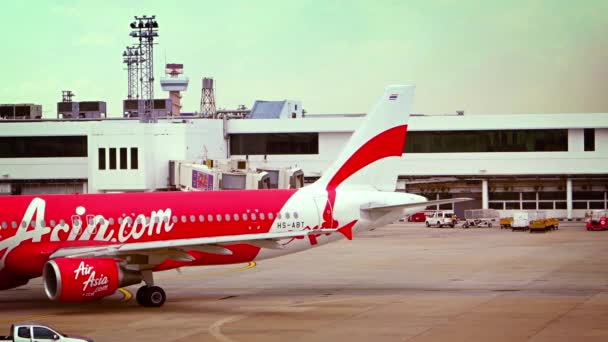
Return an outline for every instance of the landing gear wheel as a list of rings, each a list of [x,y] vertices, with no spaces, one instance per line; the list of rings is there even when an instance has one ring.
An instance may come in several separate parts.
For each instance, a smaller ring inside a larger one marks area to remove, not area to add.
[[[143,300],[145,292],[148,287],[147,285],[143,285],[145,286],[141,286],[136,293],[136,302],[140,305],[145,306]]]
[[[142,286],[138,291],[136,295],[136,299],[139,304],[145,307],[159,307],[163,305],[166,300],[166,295],[163,289],[157,286]]]
[[[430,226],[430,223],[428,222],[425,223],[427,228],[431,227]]]

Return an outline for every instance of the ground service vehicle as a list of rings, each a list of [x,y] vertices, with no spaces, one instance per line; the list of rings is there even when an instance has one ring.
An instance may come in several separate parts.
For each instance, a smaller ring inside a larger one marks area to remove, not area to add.
[[[499,220],[499,216],[498,212],[494,209],[473,209],[471,210],[465,210],[465,223],[463,224],[463,228],[476,227],[486,227],[491,228],[494,222]]]
[[[608,230],[608,212],[604,211],[592,211],[589,218],[587,220],[586,224],[586,228],[588,231],[595,230]]]
[[[21,286],[41,275],[47,297],[61,302],[81,302],[97,300],[113,294],[120,287],[144,283],[136,293],[136,300],[142,306],[161,307],[166,299],[166,293],[154,281],[153,272],[183,267],[243,263],[282,256],[326,244],[344,237],[350,240],[355,232],[365,231],[389,224],[406,215],[418,212],[429,206],[468,200],[455,198],[432,201],[414,194],[395,192],[398,168],[395,164],[402,157],[414,91],[414,86],[389,86],[331,165],[313,185],[296,189],[237,190],[229,191],[169,192],[22,196],[0,196],[0,290]]]
[[[447,226],[453,228],[456,224],[455,220],[455,216],[453,211],[435,211],[432,216],[426,216],[425,223],[427,227],[435,226],[442,227]]]
[[[513,217],[501,217],[499,223],[500,221],[500,225],[501,229],[510,229],[513,223]]]
[[[521,230],[528,230],[531,232],[545,232],[545,231],[558,229],[559,225],[559,220],[551,217],[547,217],[547,213],[544,211],[513,211],[513,219],[511,225],[512,231]]]
[[[85,338],[65,335],[49,327],[43,325],[32,323],[22,323],[18,324],[13,324],[10,329],[10,336],[0,336],[0,341],[26,342],[30,342],[34,341],[39,342],[49,341],[70,342],[92,342],[92,340]]]
[[[545,232],[550,230],[554,230],[558,229],[559,225],[559,220],[555,219],[556,218],[547,217],[547,213],[543,211],[538,211],[534,212],[531,212],[529,228],[530,228],[530,232]]]

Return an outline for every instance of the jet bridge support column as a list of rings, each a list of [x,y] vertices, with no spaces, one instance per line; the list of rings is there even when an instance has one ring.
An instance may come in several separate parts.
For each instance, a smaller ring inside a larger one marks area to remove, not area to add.
[[[567,211],[567,218],[568,220],[572,220],[573,216],[573,212],[572,191],[572,180],[573,179],[569,178],[566,181],[566,191]]]
[[[488,199],[488,180],[486,179],[482,179],[481,187],[482,197],[482,209],[487,209],[489,208]]]

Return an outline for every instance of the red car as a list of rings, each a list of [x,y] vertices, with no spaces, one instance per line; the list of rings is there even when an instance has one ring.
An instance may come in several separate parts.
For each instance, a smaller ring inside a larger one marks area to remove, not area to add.
[[[426,216],[424,212],[419,212],[413,214],[408,217],[408,222],[425,222],[426,218]]]

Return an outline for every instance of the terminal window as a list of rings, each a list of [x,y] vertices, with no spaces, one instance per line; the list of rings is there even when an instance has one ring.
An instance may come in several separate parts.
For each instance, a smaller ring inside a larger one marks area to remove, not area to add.
[[[131,148],[130,151],[130,168],[133,169],[138,169],[138,148]]]
[[[101,170],[105,170],[106,168],[106,149],[104,148],[99,148],[98,151],[98,169]]]
[[[273,155],[296,154],[318,154],[318,133],[268,133],[266,134],[234,134],[230,135],[230,153],[233,155]]]
[[[127,154],[127,148],[120,148],[120,169],[127,169],[127,159],[128,161]]]
[[[109,169],[115,170],[117,167],[117,163],[116,158],[117,160],[116,148],[110,148],[109,151]]]
[[[421,131],[407,132],[404,153],[477,153],[500,152],[552,152],[559,151],[568,152],[568,132],[564,129],[547,129],[545,130],[510,130],[444,131]]]
[[[21,136],[19,137],[0,137],[0,158],[45,158],[68,157],[87,157],[87,136]]]
[[[584,151],[595,151],[595,129],[584,129]]]

